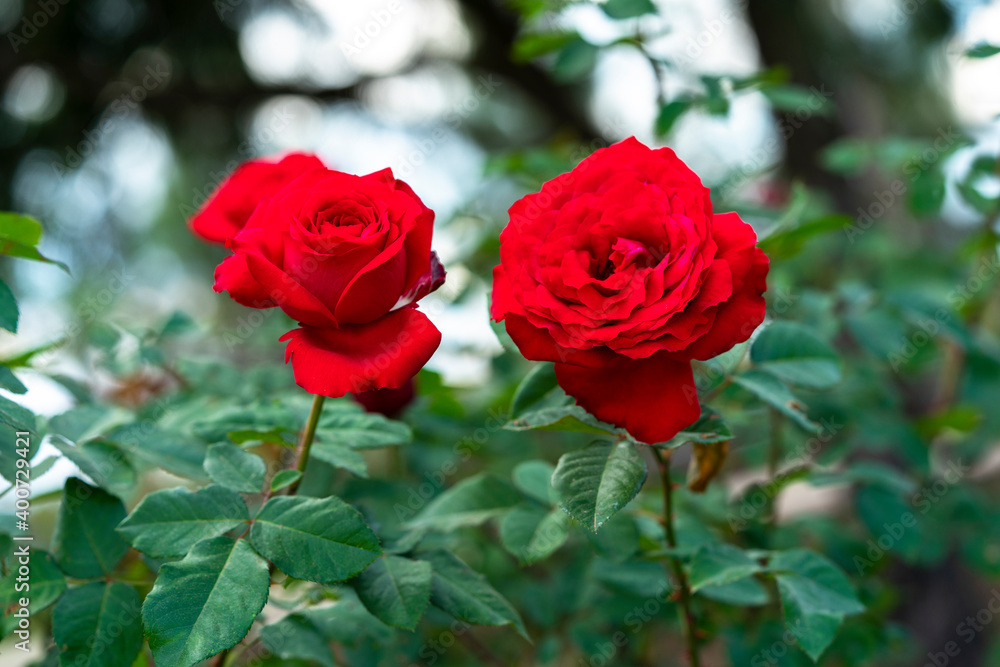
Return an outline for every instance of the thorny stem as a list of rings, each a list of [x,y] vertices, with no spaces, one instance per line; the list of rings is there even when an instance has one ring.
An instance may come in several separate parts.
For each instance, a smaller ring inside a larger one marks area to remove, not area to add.
[[[681,562],[676,556],[672,555],[668,557],[670,568],[677,583],[680,607],[680,615],[687,641],[689,658],[691,667],[700,667],[700,662],[696,633],[697,626],[692,609],[690,588],[687,577]],[[673,519],[673,487],[670,476],[669,451],[666,456],[655,448],[651,448],[659,465],[664,503],[663,521],[668,547],[672,550],[676,549],[677,543]]]

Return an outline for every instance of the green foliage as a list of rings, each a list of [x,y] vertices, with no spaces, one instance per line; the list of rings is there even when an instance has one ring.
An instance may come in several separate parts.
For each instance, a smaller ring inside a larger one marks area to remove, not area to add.
[[[85,667],[130,667],[143,645],[141,618],[142,603],[134,587],[121,582],[105,582],[97,581],[70,589],[59,601],[53,612],[54,641],[63,649],[60,658],[61,664]]]
[[[187,667],[234,645],[244,637],[268,598],[269,578],[267,562],[254,552],[246,541],[221,536],[199,542],[183,560],[163,565],[155,585],[144,601],[142,611],[143,623],[156,664],[168,667]]]
[[[319,582],[330,582],[346,580],[362,571],[382,553],[378,539],[365,522],[360,512],[336,497],[312,498],[288,496],[270,498],[254,519],[249,538],[255,549],[292,577]]]
[[[562,509],[588,529],[595,532],[614,515],[625,507],[638,493],[647,475],[645,462],[636,447],[628,442],[614,442],[596,441],[586,448],[565,454],[561,457],[552,477],[552,484]]]

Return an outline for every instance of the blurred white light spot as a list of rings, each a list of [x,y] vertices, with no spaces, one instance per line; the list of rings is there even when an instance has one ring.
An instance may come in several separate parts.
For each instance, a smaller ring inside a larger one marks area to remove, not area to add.
[[[31,122],[41,122],[53,117],[61,107],[65,94],[62,84],[48,68],[36,65],[26,65],[15,72],[8,84],[4,97],[4,108],[12,116],[21,120]]]
[[[279,83],[297,79],[302,76],[303,60],[306,56],[308,32],[291,11],[274,9],[263,11],[251,17],[241,29],[239,39],[240,51],[252,77],[264,83]]]

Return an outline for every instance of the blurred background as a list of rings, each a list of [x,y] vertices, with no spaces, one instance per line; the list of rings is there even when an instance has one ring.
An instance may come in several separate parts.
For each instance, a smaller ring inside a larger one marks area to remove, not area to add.
[[[449,273],[446,287],[421,303],[445,337],[429,367],[463,398],[502,385],[515,375],[487,315],[490,272],[509,204],[600,147],[633,135],[649,145],[669,145],[712,187],[716,210],[736,210],[772,241],[771,316],[808,320],[862,360],[876,358],[885,366],[884,387],[854,396],[870,410],[847,438],[831,457],[876,449],[884,460],[912,459],[911,437],[928,444],[943,434],[972,451],[983,475],[994,475],[998,429],[996,347],[966,353],[945,341],[907,353],[900,345],[914,330],[898,312],[929,313],[946,301],[995,340],[1000,306],[982,286],[953,298],[975,273],[979,254],[995,247],[1000,194],[1000,55],[1000,1],[932,0],[445,0],[0,0],[0,209],[31,214],[46,226],[41,252],[69,266],[69,275],[45,263],[5,262],[0,274],[18,296],[23,314],[18,336],[0,332],[0,357],[33,359],[20,377],[30,391],[19,399],[41,415],[58,414],[74,404],[73,380],[101,386],[117,401],[141,400],[142,381],[132,387],[87,354],[121,332],[188,324],[209,332],[192,352],[237,360],[281,362],[282,314],[260,324],[211,286],[214,267],[227,253],[190,235],[185,221],[240,161],[295,150],[313,151],[333,168],[360,174],[390,167],[437,212],[435,245]],[[971,582],[946,550],[899,565],[890,574],[914,605],[887,611],[906,628],[914,651],[940,645],[990,590]],[[990,514],[971,548],[985,570],[1000,573],[1000,526]],[[985,637],[954,664],[1000,665]],[[63,459],[38,485],[57,489],[73,466]],[[944,384],[928,381],[954,370],[954,358],[978,359]],[[941,325],[962,341],[961,325],[947,320]]]

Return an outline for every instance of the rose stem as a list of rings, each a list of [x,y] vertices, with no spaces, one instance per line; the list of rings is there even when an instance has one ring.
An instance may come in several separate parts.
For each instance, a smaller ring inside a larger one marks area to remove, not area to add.
[[[298,448],[298,458],[296,468],[301,475],[298,479],[289,486],[288,495],[295,495],[306,469],[311,448],[326,396],[316,395],[314,398],[308,420],[301,436]]]
[[[699,667],[700,663],[696,633],[697,627],[692,609],[690,589],[687,577],[680,559],[671,554],[668,559],[679,590],[680,615],[687,639],[689,659],[691,667]],[[671,550],[675,550],[677,545],[673,519],[673,487],[670,476],[669,451],[665,457],[656,447],[651,448],[659,465],[664,503],[664,525],[667,543]]]

